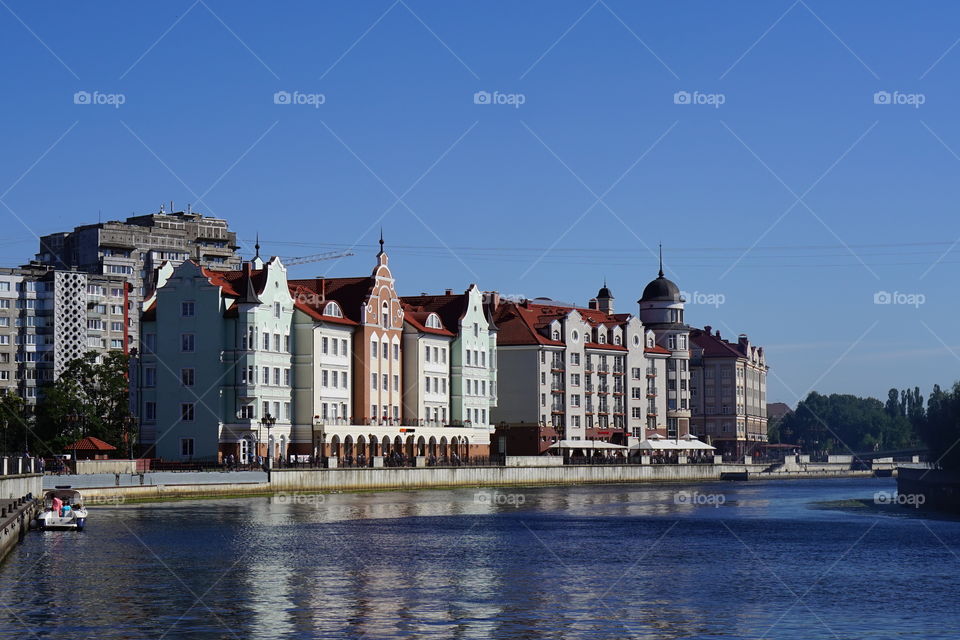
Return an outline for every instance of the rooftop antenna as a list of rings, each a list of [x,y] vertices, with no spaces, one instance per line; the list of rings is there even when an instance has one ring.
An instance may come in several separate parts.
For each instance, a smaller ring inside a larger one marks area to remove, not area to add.
[[[658,245],[659,247],[659,272],[658,277],[663,278],[664,276],[663,268],[662,247],[662,242]]]

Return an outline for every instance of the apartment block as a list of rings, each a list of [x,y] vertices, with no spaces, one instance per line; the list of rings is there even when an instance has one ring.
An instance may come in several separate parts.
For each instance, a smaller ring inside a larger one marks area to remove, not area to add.
[[[710,441],[721,453],[738,457],[751,454],[757,445],[768,441],[767,425],[766,378],[768,369],[763,348],[752,345],[746,334],[740,334],[734,343],[722,338],[719,331],[707,326],[691,331],[691,375],[692,431],[702,439]]]

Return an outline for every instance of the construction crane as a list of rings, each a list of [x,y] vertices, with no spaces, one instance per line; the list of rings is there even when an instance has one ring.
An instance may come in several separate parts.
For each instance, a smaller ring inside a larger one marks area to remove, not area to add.
[[[283,262],[288,266],[311,263],[316,262],[340,258],[354,256],[354,252],[349,250],[345,251],[332,251],[296,257],[289,257],[283,258]]]

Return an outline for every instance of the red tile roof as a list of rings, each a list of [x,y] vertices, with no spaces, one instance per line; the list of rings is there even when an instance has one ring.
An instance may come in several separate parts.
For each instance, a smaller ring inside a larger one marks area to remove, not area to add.
[[[71,446],[66,447],[65,451],[73,451],[74,449],[80,451],[113,451],[117,448],[93,436],[88,436],[79,440]]]
[[[605,343],[585,342],[584,347],[588,349],[600,349],[607,350],[624,351],[628,351],[627,347],[620,345],[611,344]]]
[[[404,320],[410,324],[420,332],[451,337],[456,335],[445,328],[433,328],[426,325],[428,317],[436,312],[431,311],[427,311],[420,307],[414,307],[405,303],[403,304],[404,314]],[[438,318],[440,314],[436,314]],[[441,319],[441,325],[443,324]]]
[[[629,314],[611,314],[595,309],[549,304],[542,304],[529,301],[522,303],[508,301],[502,303],[495,313],[494,320],[499,329],[498,344],[505,345],[537,344],[563,346],[563,342],[549,339],[540,332],[553,321],[576,311],[582,316],[587,323],[595,327],[609,327],[620,326],[633,317]],[[625,346],[610,344],[586,343],[587,348],[627,351]]]
[[[368,275],[364,277],[332,278],[322,278],[298,280],[289,280],[288,284],[292,293],[299,288],[301,294],[306,293],[314,295],[314,300],[304,302],[316,302],[306,305],[320,312],[327,301],[336,301],[347,319],[351,320],[355,324],[359,324],[362,320],[362,305],[369,295],[375,283],[374,279]],[[324,320],[335,321],[329,316],[323,316]]]
[[[690,339],[693,344],[703,350],[703,355],[709,357],[747,357],[747,355],[739,343],[731,343],[717,335],[701,329],[693,329],[690,333]]]
[[[466,293],[453,294],[412,296],[404,296],[400,298],[404,304],[424,311],[437,313],[443,325],[451,331],[457,332],[462,319],[466,312],[469,298]]]
[[[323,297],[300,285],[290,285],[289,289],[294,301],[294,306],[316,320],[329,323],[356,326],[358,322],[349,318],[330,315],[324,313],[329,302],[335,302],[345,314],[344,306],[338,301]]]
[[[534,344],[557,346],[566,346],[563,342],[550,339],[541,334],[537,329],[548,324],[549,320],[545,322],[544,318],[552,319],[566,314],[557,312],[556,307],[552,313],[542,314],[541,305],[526,305],[509,302],[500,305],[495,312],[494,320],[499,328],[497,343],[502,346]]]
[[[661,354],[670,355],[671,351],[659,345],[655,345],[652,347],[647,347],[643,350],[647,353],[657,353]]]

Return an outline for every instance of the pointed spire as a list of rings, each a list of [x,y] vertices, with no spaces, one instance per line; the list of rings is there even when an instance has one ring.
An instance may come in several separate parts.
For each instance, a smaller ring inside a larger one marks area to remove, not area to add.
[[[380,233],[380,238],[379,242],[380,246],[380,251],[383,252],[384,250],[384,245],[383,230],[381,226]]]
[[[259,258],[260,245],[259,242],[259,236],[258,232],[256,236],[255,253],[255,258]]]
[[[664,276],[663,265],[662,246],[661,242],[658,246],[659,246],[659,270],[658,277],[663,278]]]

